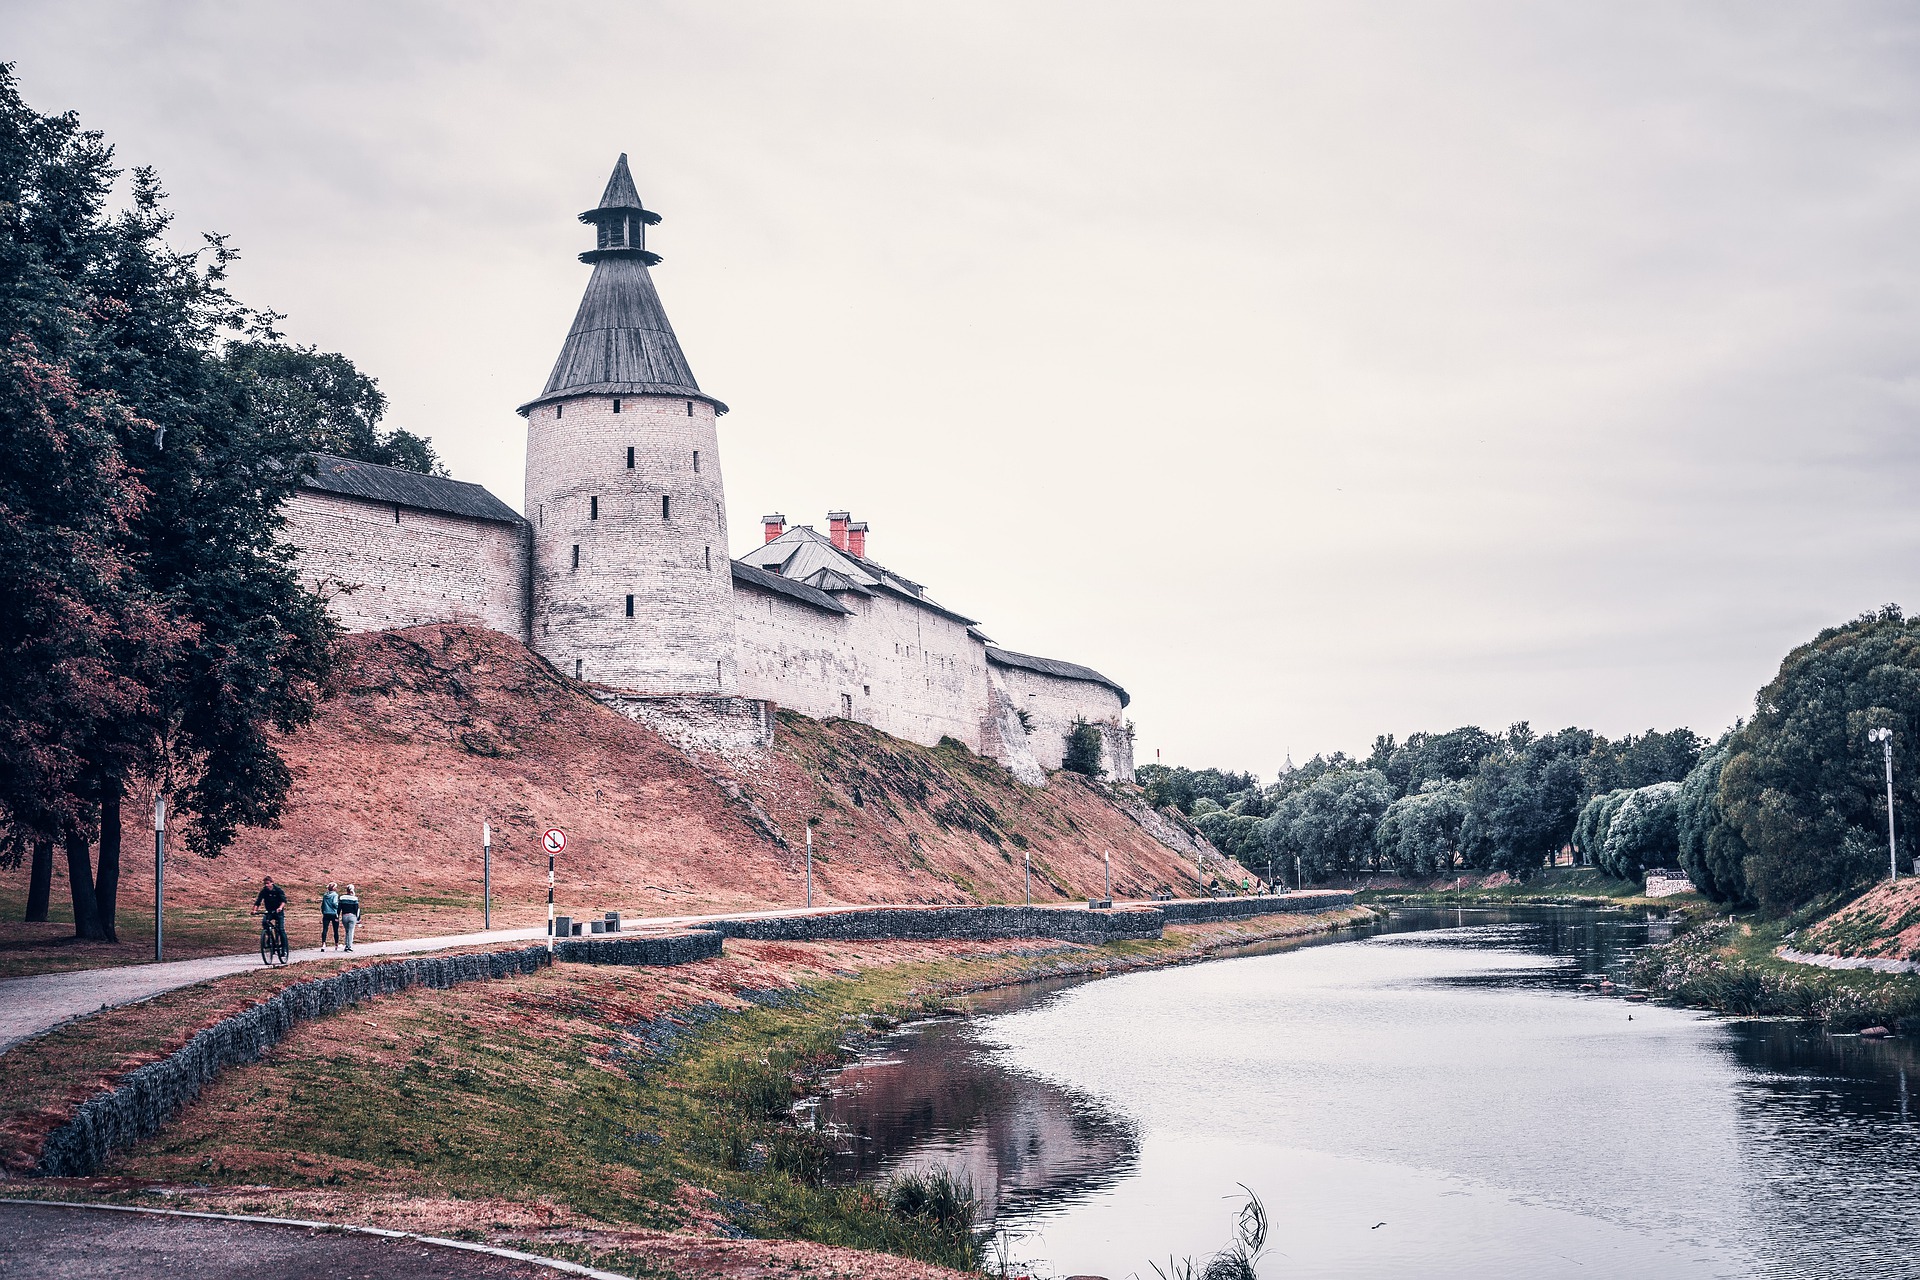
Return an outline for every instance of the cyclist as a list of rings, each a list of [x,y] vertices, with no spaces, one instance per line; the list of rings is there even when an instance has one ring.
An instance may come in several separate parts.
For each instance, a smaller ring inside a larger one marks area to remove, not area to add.
[[[274,930],[280,951],[284,955],[289,945],[285,927],[284,912],[287,900],[286,893],[269,877],[263,877],[262,886],[254,902],[254,910],[263,914],[263,932],[270,924]]]

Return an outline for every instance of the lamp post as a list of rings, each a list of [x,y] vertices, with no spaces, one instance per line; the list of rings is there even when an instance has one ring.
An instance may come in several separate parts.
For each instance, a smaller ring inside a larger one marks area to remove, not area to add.
[[[153,823],[156,853],[155,868],[155,944],[154,957],[156,962],[163,961],[164,842],[166,796],[162,794],[156,796],[154,808]]]
[[[1105,899],[1111,903],[1112,898],[1111,875],[1111,851],[1107,851],[1104,856],[1105,868]]]
[[[1024,856],[1025,878],[1025,905],[1031,907],[1031,853],[1029,849]]]
[[[491,926],[490,899],[490,869],[491,841],[490,822],[483,820],[483,929],[490,931]]]
[[[805,870],[806,904],[809,908],[813,905],[812,877],[811,873],[813,848],[812,823],[808,822],[806,829],[805,852]]]
[[[1894,819],[1894,799],[1891,748],[1892,729],[1882,726],[1869,732],[1869,741],[1877,741],[1882,745],[1887,791],[1890,880],[1897,881],[1898,877]]]

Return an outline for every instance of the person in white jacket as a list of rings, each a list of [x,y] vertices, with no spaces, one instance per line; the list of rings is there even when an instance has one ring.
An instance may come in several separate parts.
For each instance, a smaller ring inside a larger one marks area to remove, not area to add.
[[[349,883],[339,900],[340,919],[344,930],[344,951],[352,951],[356,929],[361,917],[362,905],[354,885]]]

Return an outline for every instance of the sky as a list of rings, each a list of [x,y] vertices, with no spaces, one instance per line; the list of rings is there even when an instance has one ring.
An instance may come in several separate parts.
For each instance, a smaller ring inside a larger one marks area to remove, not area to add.
[[[349,355],[392,399],[389,423],[430,436],[453,472],[521,506],[524,427],[513,408],[541,391],[587,279],[580,223],[622,151],[659,226],[654,277],[701,387],[731,405],[721,436],[734,554],[754,545],[764,512],[819,526],[834,507],[871,523],[870,553],[1014,649],[1093,665],[1131,691],[1137,760],[1254,770],[1424,729],[1587,726],[1611,736],[1684,724],[1713,737],[1744,713],[1793,645],[1882,603],[1920,604],[1920,9],[1872,3],[965,3],[115,3],[0,0],[0,47],[37,110],[73,110],[171,191],[177,244],[225,232],[243,255],[232,282],[243,300],[284,313],[288,339]]]

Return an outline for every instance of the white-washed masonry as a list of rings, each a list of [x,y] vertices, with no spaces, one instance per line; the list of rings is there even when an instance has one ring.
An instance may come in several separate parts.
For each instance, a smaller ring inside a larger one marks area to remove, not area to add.
[[[770,522],[764,543],[736,561],[729,557],[717,425],[727,406],[699,389],[651,280],[647,230],[662,219],[642,204],[623,155],[596,206],[580,216],[594,228],[593,247],[579,256],[594,270],[545,390],[518,410],[527,423],[525,510],[517,513],[479,486],[340,459],[319,459],[314,476],[286,508],[286,533],[301,572],[348,630],[386,629],[444,621],[491,627],[528,643],[561,673],[582,680],[605,703],[658,728],[689,751],[733,756],[765,750],[775,705],[818,718],[843,717],[926,746],[948,737],[1001,761],[1032,786],[1061,765],[1075,724],[1084,720],[1099,729],[1104,775],[1132,780],[1132,743],[1124,689],[1089,668],[997,648],[975,622],[932,600],[921,587],[867,557],[866,526],[830,512],[831,536]]]

